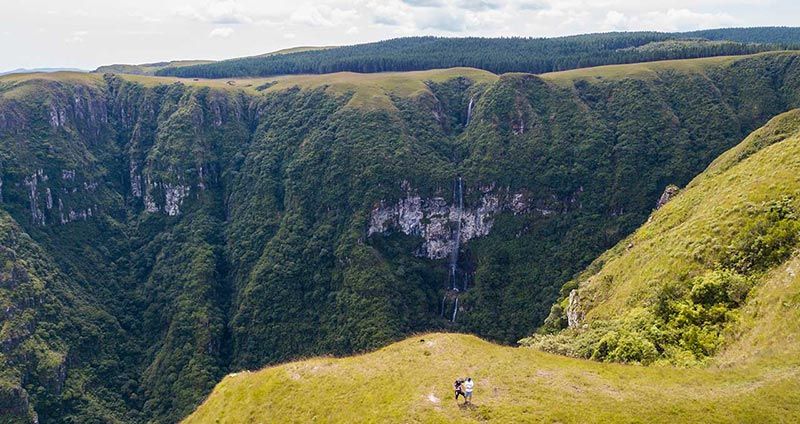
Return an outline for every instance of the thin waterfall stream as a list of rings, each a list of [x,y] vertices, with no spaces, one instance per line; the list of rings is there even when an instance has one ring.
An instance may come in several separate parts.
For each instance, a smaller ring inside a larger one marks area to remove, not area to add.
[[[454,204],[457,198],[457,205],[455,217],[456,221],[456,228],[453,234],[452,247],[452,251],[450,256],[449,269],[449,289],[454,297],[454,301],[453,312],[451,318],[451,322],[456,322],[458,307],[458,295],[459,289],[457,268],[459,255],[463,210],[463,182],[460,176],[454,184]],[[444,299],[443,301],[443,315],[444,313]]]
[[[458,204],[456,214],[456,230],[453,236],[453,249],[450,258],[450,271],[451,289],[458,292],[457,279],[457,266],[459,254],[463,207],[463,189],[461,176],[459,177],[456,184],[454,186],[454,199],[458,197]]]
[[[456,211],[455,215],[456,227],[452,235],[452,249],[449,262],[449,280],[447,284],[447,289],[443,297],[441,310],[443,318],[446,313],[447,302],[448,298],[453,298],[453,310],[449,320],[455,324],[457,316],[459,304],[459,291],[467,289],[467,278],[465,274],[461,287],[459,287],[458,264],[462,226],[463,210],[463,180],[459,175],[453,185],[453,201],[456,206]],[[471,119],[474,105],[474,97],[470,97],[467,108],[465,126],[469,124]]]
[[[472,112],[474,103],[474,97],[471,97],[468,104],[466,120],[465,126],[467,126],[469,123],[471,119]]]

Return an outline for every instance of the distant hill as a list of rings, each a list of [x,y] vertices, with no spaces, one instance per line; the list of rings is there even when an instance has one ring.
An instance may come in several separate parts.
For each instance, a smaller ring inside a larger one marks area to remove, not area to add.
[[[47,73],[67,71],[70,72],[87,72],[89,71],[77,68],[18,68],[13,70],[0,72],[0,75],[18,74],[27,73]]]
[[[736,28],[678,33],[638,32],[624,32],[593,34],[551,38],[455,38],[419,37],[401,38],[371,43],[283,54],[240,58],[193,66],[167,67],[156,71],[156,75],[211,78],[251,77],[290,74],[315,74],[345,71],[366,73],[377,72],[422,70],[438,68],[473,67],[497,73],[515,72],[542,73],[602,65],[728,55],[738,55],[784,49],[800,45],[800,28],[765,27],[761,28]],[[694,41],[677,44],[663,43],[674,40]]]
[[[94,70],[95,73],[108,73],[151,76],[165,69],[172,69],[198,65],[204,65],[216,63],[216,61],[208,60],[179,60],[175,61],[170,61],[141,64],[114,64],[101,66]],[[335,47],[317,46],[299,46],[275,51],[256,56],[261,58],[270,56],[329,49]]]
[[[159,62],[143,64],[117,64],[100,66],[92,72],[99,73],[115,73],[137,75],[154,75],[157,71],[168,68],[178,68],[188,66],[208,64],[214,63],[213,61],[203,60],[186,60],[182,61]]]

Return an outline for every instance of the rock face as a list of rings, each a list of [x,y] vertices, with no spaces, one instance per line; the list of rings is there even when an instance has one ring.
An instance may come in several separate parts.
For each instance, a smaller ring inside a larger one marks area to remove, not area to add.
[[[421,236],[424,240],[416,255],[431,259],[442,259],[448,257],[454,250],[454,232],[458,226],[458,205],[439,196],[423,198],[404,181],[403,186],[406,190],[406,196],[393,204],[387,204],[384,200],[372,210],[368,235],[389,233],[394,228],[407,235]],[[477,205],[465,205],[460,217],[461,221],[460,243],[465,243],[472,239],[488,235],[492,228],[496,214],[506,211],[516,214],[528,212],[530,203],[525,192],[511,193],[507,190],[495,188],[491,185],[480,188],[481,196]]]
[[[28,393],[21,387],[15,386],[0,388],[0,411],[4,416],[16,418],[22,422],[26,421],[38,424],[38,418],[34,412],[30,410]]]
[[[27,188],[29,201],[29,206],[31,218],[31,222],[37,225],[45,225],[45,215],[39,204],[39,197],[38,186],[40,181],[45,182],[48,180],[47,175],[40,169],[30,176],[26,176],[23,182],[24,186]]]
[[[578,328],[584,316],[584,312],[581,308],[580,301],[580,294],[577,289],[573,289],[570,293],[568,301],[568,306],[566,312],[568,323],[568,328]]]
[[[45,226],[51,224],[66,224],[79,220],[87,221],[97,210],[97,206],[94,202],[94,194],[98,189],[98,182],[89,180],[76,182],[76,172],[72,170],[60,170],[61,177],[60,181],[56,178],[51,179],[46,171],[39,169],[24,177],[22,182],[27,198],[27,205],[30,217],[31,223],[38,226]]]
[[[680,190],[677,186],[671,184],[667,186],[657,202],[656,209],[659,209],[671,200]]]
[[[149,177],[145,177],[146,185],[144,199],[145,210],[150,213],[157,213],[162,211],[169,216],[176,216],[181,214],[180,208],[184,200],[188,197],[190,189],[189,185],[178,184],[162,183],[151,181]],[[159,205],[163,195],[163,207]]]

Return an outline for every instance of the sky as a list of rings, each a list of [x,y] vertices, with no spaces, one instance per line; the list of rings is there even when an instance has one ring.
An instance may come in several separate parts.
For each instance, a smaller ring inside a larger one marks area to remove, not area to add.
[[[115,0],[2,0],[0,19],[0,71],[19,68],[62,67],[89,69],[111,63],[142,63],[182,59],[221,59],[259,54],[295,46],[345,45],[413,35],[468,36],[555,36],[595,32],[637,30],[677,31],[736,26],[800,26],[800,2],[795,0],[476,0]]]

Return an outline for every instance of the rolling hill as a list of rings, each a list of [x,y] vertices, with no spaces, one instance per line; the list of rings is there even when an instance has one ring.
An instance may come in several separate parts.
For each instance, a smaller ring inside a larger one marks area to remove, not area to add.
[[[101,66],[94,70],[95,73],[113,73],[137,75],[154,75],[158,71],[167,68],[180,68],[180,67],[214,63],[213,61],[205,60],[186,60],[182,61],[157,62],[142,64],[114,64]]]
[[[659,288],[673,284],[691,291],[693,278],[718,269],[720,252],[730,258],[741,246],[741,240],[754,240],[754,234],[767,237],[774,243],[760,243],[756,255],[763,261],[756,272],[748,274],[754,280],[725,334],[722,350],[702,366],[679,368],[665,364],[648,366],[607,364],[552,355],[529,348],[500,347],[468,335],[435,333],[419,335],[368,354],[346,358],[317,358],[284,364],[254,372],[233,373],[223,379],[204,403],[183,423],[296,422],[655,422],[793,422],[800,419],[800,257],[797,250],[800,237],[797,224],[781,242],[775,242],[778,225],[753,225],[754,220],[767,219],[758,209],[778,202],[792,211],[785,219],[797,223],[796,211],[800,203],[800,109],[778,116],[721,157],[657,212],[639,230],[600,257],[580,278],[580,297],[587,326],[573,332],[599,331],[606,337],[617,335],[619,328],[597,327],[599,320],[642,318],[632,312],[653,303],[647,298]],[[478,382],[474,407],[459,406],[451,397],[451,380],[470,375]],[[580,334],[562,334],[563,339],[580,339]]]

